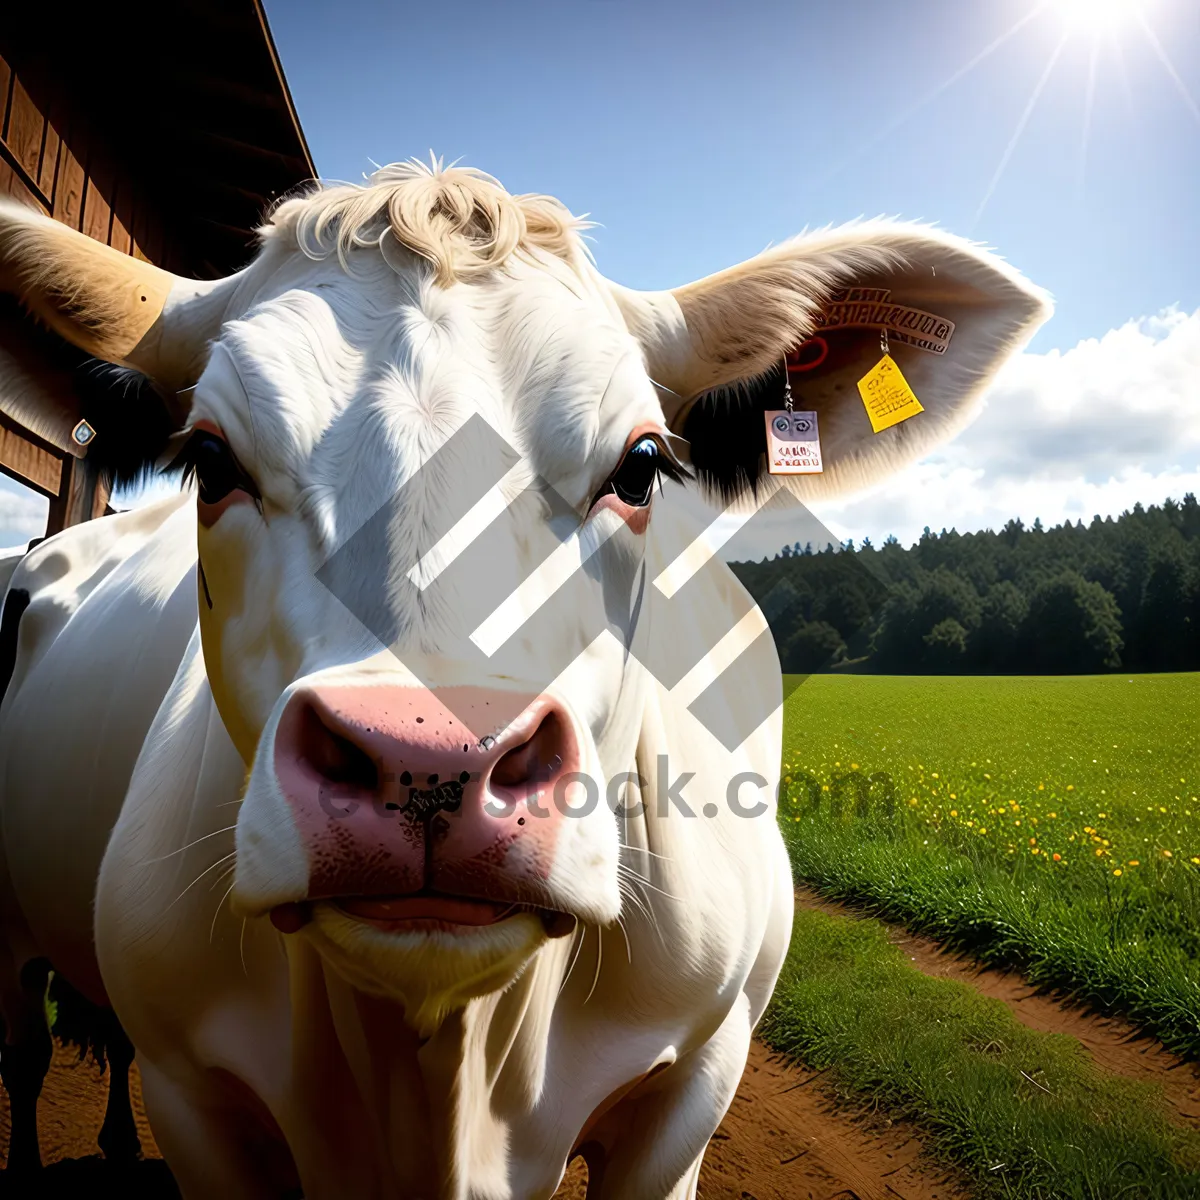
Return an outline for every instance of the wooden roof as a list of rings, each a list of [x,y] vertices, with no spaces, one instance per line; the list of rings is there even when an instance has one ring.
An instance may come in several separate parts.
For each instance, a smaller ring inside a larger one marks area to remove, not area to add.
[[[132,188],[146,225],[159,231],[139,239],[134,228],[130,249],[177,273],[199,277],[222,276],[244,265],[250,256],[254,230],[266,208],[279,196],[316,175],[260,0],[12,0],[0,6],[0,54],[51,130],[87,124],[85,136],[62,140],[89,146],[86,175],[101,177],[98,190],[117,214],[113,189]],[[0,165],[18,172],[26,188],[42,184],[34,196],[49,207],[51,184],[30,175],[29,165],[46,162],[45,132],[40,154],[22,157],[7,126],[0,142]]]
[[[274,200],[316,174],[259,0],[0,0],[0,194],[11,195],[97,240],[187,277],[223,277],[244,265],[253,253],[253,232]],[[81,371],[87,356],[38,326],[10,297],[0,297],[0,471],[49,497],[48,533],[103,513],[107,492],[94,465],[70,435],[81,408]]]

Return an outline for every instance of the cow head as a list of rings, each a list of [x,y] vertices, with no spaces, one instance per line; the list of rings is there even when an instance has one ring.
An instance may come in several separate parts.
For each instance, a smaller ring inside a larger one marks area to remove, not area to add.
[[[898,342],[892,348],[925,408],[919,417],[874,435],[855,384],[879,359],[880,329],[855,325],[825,334],[819,361],[797,385],[803,407],[819,411],[826,471],[788,482],[805,499],[864,485],[915,458],[956,430],[1002,361],[1045,319],[1047,300],[1002,262],[965,242],[923,227],[870,222],[805,236],[674,292],[630,292],[597,273],[565,208],[544,196],[513,196],[479,172],[405,165],[382,169],[363,187],[331,186],[285,202],[271,215],[252,265],[211,284],[178,279],[12,204],[0,208],[0,283],[62,337],[93,355],[147,375],[163,397],[165,441],[139,453],[175,459],[195,482],[198,611],[205,664],[217,709],[249,772],[237,825],[236,908],[308,937],[356,987],[402,999],[412,1024],[427,1029],[448,1009],[506,984],[543,944],[582,921],[606,925],[619,915],[620,821],[607,804],[575,804],[631,766],[651,680],[629,653],[654,535],[657,480],[691,473],[726,502],[745,506],[777,482],[763,476],[763,380],[813,331],[839,289],[855,288],[954,322],[953,340],[941,355]],[[118,450],[100,418],[94,455]]]

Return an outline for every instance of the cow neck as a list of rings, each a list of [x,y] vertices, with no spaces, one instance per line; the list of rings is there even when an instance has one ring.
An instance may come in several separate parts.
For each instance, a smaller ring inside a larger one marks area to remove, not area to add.
[[[293,1059],[306,1081],[304,1105],[319,1119],[314,1127],[338,1131],[339,1140],[350,1137],[359,1152],[374,1158],[373,1174],[385,1194],[420,1195],[441,1200],[460,1200],[491,1180],[500,1186],[507,1177],[507,1126],[532,1112],[543,1082],[556,1002],[575,939],[561,938],[545,943],[519,978],[503,992],[484,997],[448,1014],[431,1036],[422,1040],[403,1020],[403,1008],[392,1000],[367,994],[352,987],[327,965],[292,973],[292,984],[319,993],[293,998]],[[325,1108],[339,1109],[331,1124]]]

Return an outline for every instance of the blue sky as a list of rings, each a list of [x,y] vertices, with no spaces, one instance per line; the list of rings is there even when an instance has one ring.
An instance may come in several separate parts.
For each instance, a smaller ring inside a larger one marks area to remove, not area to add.
[[[988,243],[1056,297],[1057,313],[996,385],[979,419],[952,443],[869,493],[822,506],[816,514],[840,537],[915,540],[923,527],[996,528],[1013,516],[1050,525],[1200,490],[1200,2],[1193,0],[844,0],[816,5],[770,0],[460,0],[454,5],[383,0],[265,0],[275,39],[320,174],[357,181],[372,165],[435,152],[496,174],[511,191],[547,191],[601,224],[592,232],[598,264],[611,278],[633,287],[671,287],[735,263],[804,228],[880,214],[927,220]],[[45,501],[0,479],[0,545],[26,540],[44,528]],[[1065,20],[1068,7],[1092,14],[1119,5],[1141,10],[1150,34],[1134,14],[1102,31],[1094,19]]]
[[[901,123],[904,114],[1037,7],[1037,0],[851,0],[813,5],[764,0],[507,0],[503,3],[408,4],[374,0],[266,0],[274,35],[318,169],[326,176],[352,180],[379,163],[435,152],[491,171],[512,191],[545,191],[603,223],[594,233],[598,263],[611,278],[635,287],[669,287],[729,265],[805,227],[878,213],[927,220],[988,242],[1057,297],[1058,310],[1031,349],[1064,348],[1175,303],[1188,312],[1200,307],[1200,109],[1192,111],[1135,20],[1100,39],[1086,159],[1082,151],[1093,29],[1074,25],[987,205],[979,211],[1026,105],[1065,32],[1061,6],[1051,3],[970,71]],[[1148,0],[1146,15],[1185,88],[1200,94],[1200,5],[1193,0]]]

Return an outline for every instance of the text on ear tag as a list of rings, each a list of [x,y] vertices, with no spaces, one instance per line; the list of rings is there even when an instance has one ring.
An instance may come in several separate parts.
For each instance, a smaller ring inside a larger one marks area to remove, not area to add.
[[[823,473],[823,466],[816,412],[769,410],[764,413],[766,422],[768,469],[771,475],[793,475]]]
[[[905,378],[899,367],[887,352],[880,360],[858,383],[858,388],[872,426],[873,432],[878,433],[924,411],[923,407]]]

